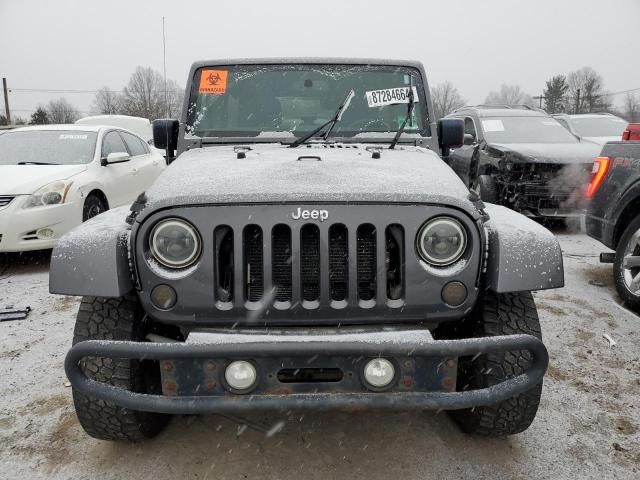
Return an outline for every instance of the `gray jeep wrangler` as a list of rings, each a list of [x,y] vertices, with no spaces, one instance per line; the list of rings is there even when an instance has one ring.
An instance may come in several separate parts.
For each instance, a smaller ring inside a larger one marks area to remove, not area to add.
[[[172,414],[237,413],[251,410],[336,409],[342,410],[389,409],[447,410],[465,432],[499,436],[525,431],[536,415],[548,360],[531,291],[564,286],[561,251],[555,238],[543,227],[505,208],[483,204],[439,157],[463,142],[463,121],[447,118],[436,124],[423,65],[414,62],[359,59],[255,60],[200,61],[191,68],[181,119],[154,121],[155,146],[166,149],[171,165],[129,209],[114,209],[80,226],[61,239],[51,258],[50,292],[83,296],[65,369],[71,383],[77,416],[88,434],[100,439],[134,441],[157,434]]]

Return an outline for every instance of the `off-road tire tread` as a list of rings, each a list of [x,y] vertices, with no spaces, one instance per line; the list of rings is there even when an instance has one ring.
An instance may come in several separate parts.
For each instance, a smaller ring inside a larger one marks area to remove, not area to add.
[[[104,440],[134,442],[155,436],[164,426],[168,420],[168,416],[154,413],[136,411],[121,407],[111,403],[81,394],[74,389],[73,396],[77,416],[84,430],[92,437]],[[142,330],[142,310],[134,294],[119,298],[84,297],[80,305],[74,331],[73,344],[86,340],[141,340]],[[89,378],[121,388],[138,392],[146,390],[142,366],[138,361],[92,357],[87,357],[81,361],[81,368]]]
[[[491,406],[449,412],[464,432],[485,436],[500,437],[520,433],[528,428],[536,417],[542,390],[542,381],[528,391]],[[473,337],[523,334],[530,334],[542,340],[539,320],[534,300],[530,292],[496,294],[491,292],[487,292],[479,308],[476,319],[481,320],[475,323],[473,333]],[[468,388],[473,389],[489,387],[519,374],[531,367],[532,355],[527,351],[515,351],[511,352],[487,354],[479,357],[472,362],[467,359],[466,365],[462,364],[459,370],[458,389]]]
[[[630,222],[621,236],[616,252],[614,264],[614,277],[616,289],[620,297],[629,308],[640,313],[640,296],[635,295],[630,292],[625,285],[623,268],[622,266],[624,258],[624,250],[629,239],[640,227],[640,214]]]

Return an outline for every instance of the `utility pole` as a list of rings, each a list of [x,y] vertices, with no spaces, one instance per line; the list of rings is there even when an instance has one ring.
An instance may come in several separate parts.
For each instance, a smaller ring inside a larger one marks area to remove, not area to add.
[[[7,125],[11,125],[11,120],[9,106],[7,83],[6,78],[3,78],[3,84],[4,98],[6,117]]]
[[[533,97],[533,99],[538,99],[539,101],[539,108],[542,109],[542,102],[545,98],[542,94],[541,96]]]
[[[580,88],[577,89],[576,104],[575,113],[577,114],[581,112],[579,112],[580,104],[580,96],[581,92]]]

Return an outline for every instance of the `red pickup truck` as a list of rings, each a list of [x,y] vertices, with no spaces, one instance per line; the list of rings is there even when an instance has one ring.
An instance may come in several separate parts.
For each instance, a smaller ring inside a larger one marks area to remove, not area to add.
[[[640,123],[630,123],[627,127],[623,133],[622,138],[623,141],[636,141],[640,140]]]

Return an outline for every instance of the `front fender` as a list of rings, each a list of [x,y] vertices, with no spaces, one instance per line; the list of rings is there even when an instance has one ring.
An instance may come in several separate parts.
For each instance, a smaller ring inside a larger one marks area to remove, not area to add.
[[[132,290],[133,284],[129,268],[128,247],[130,227],[125,221],[130,207],[120,207],[108,211],[80,225],[62,237],[53,251],[51,261],[49,282],[50,293],[70,295],[87,296],[120,297]]]
[[[485,283],[488,288],[498,293],[551,289],[564,287],[564,274],[562,252],[558,241],[551,232],[532,220],[507,208],[486,203],[486,211],[491,219],[485,224],[488,236],[488,250]]]

